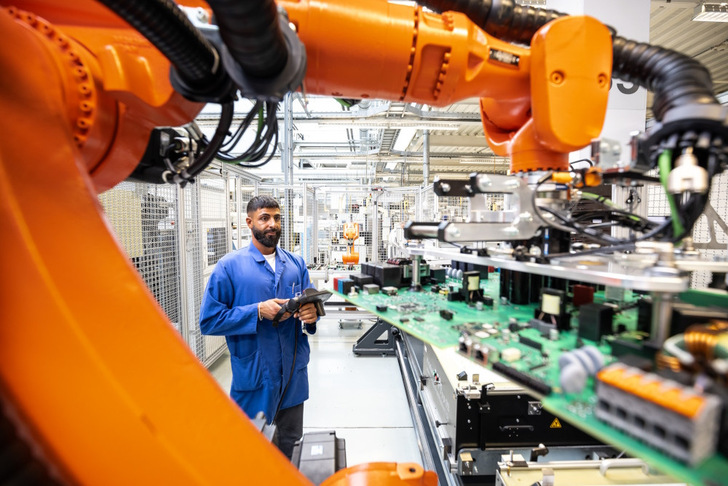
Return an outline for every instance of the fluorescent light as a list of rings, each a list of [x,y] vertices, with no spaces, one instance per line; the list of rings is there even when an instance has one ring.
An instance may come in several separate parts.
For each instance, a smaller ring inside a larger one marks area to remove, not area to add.
[[[488,155],[486,155],[481,158],[475,157],[462,157],[458,160],[460,164],[469,165],[485,164],[490,165],[507,165],[510,163],[508,157],[503,157]]]
[[[695,7],[693,21],[718,22],[728,22],[728,3],[724,2],[718,3],[705,3],[705,2]]]
[[[347,118],[349,119],[321,120],[316,123],[320,126],[331,126],[379,129],[401,129],[406,128],[436,130],[444,130],[442,131],[457,130],[460,128],[460,123],[454,122],[445,122],[422,120],[405,121],[400,119],[394,120],[380,120],[380,121],[363,118],[359,119],[355,118]]]
[[[393,146],[393,150],[403,152],[401,151],[405,151],[410,144],[417,131],[417,128],[404,128],[400,129],[396,140]]]

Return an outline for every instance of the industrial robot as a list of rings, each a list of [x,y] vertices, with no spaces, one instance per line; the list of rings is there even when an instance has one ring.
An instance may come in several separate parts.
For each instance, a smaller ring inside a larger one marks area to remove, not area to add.
[[[343,236],[347,242],[347,252],[342,256],[342,260],[345,265],[351,266],[359,263],[359,252],[354,252],[354,243],[359,237],[359,224],[354,222],[346,222],[343,226]]]
[[[256,101],[274,125],[276,104],[290,91],[353,99],[382,99],[442,106],[477,96],[487,141],[497,154],[511,157],[510,176],[479,176],[458,187],[438,185],[442,194],[459,195],[493,190],[518,194],[522,207],[515,230],[481,225],[453,228],[422,225],[411,228],[412,237],[430,236],[449,241],[528,239],[542,229],[590,232],[560,218],[560,196],[546,211],[532,204],[540,185],[555,182],[568,189],[601,183],[600,170],[570,171],[568,154],[589,145],[601,133],[612,76],[655,91],[655,126],[635,141],[634,178],[657,166],[670,175],[674,211],[670,223],[653,226],[639,238],[677,242],[690,231],[706,203],[711,179],[723,170],[728,132],[725,109],[716,102],[707,69],[679,53],[625,39],[595,19],[517,5],[513,0],[473,2],[426,0],[415,6],[368,0],[274,1],[126,0],[1,0],[0,86],[0,223],[3,278],[0,333],[0,388],[4,449],[17,452],[10,477],[31,477],[47,484],[309,484],[225,394],[176,333],[110,231],[96,196],[128,178],[162,184],[189,185],[216,158],[220,158],[233,121],[233,101],[242,96]],[[436,484],[436,475],[417,465],[378,463],[339,470],[325,484]],[[219,125],[209,140],[190,124],[206,103],[220,104]],[[606,240],[603,246],[624,248],[637,242]]]

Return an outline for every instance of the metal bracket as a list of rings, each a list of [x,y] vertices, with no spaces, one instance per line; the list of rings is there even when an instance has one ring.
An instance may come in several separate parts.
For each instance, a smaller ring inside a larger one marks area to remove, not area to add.
[[[708,202],[705,207],[703,214],[707,219],[708,231],[710,237],[710,241],[703,243],[695,243],[694,241],[693,247],[697,249],[714,250],[726,250],[726,245],[718,242],[715,227],[716,224],[723,230],[726,235],[728,235],[728,225],[721,217],[709,202]]]
[[[435,238],[443,242],[497,241],[529,239],[534,236],[545,223],[538,215],[534,206],[534,194],[525,180],[518,177],[494,174],[473,174],[469,181],[457,180],[435,180],[434,191],[439,196],[471,197],[470,222],[441,222],[436,228],[430,223],[409,223],[405,229],[405,237],[409,239],[428,238]],[[511,195],[511,209],[504,211],[489,211],[486,206],[485,194],[498,194]]]
[[[353,354],[358,355],[377,356],[375,355],[388,356],[395,355],[395,351],[393,329],[392,325],[378,318],[376,323],[360,337],[353,346]],[[386,333],[386,339],[379,338]]]

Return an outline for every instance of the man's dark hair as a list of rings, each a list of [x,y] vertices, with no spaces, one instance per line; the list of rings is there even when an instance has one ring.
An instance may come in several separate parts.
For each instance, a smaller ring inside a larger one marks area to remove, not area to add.
[[[247,207],[247,214],[250,215],[259,209],[263,208],[274,209],[280,209],[280,205],[273,197],[264,195],[262,196],[256,196],[249,200]]]

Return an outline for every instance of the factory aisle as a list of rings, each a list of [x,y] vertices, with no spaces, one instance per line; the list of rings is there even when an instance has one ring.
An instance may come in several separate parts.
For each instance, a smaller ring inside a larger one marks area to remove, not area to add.
[[[346,439],[347,461],[348,466],[372,462],[422,462],[396,356],[356,357],[352,352],[352,346],[372,323],[364,321],[363,329],[349,328],[339,329],[338,320],[331,318],[325,318],[319,322],[317,334],[310,337],[311,355],[309,366],[310,397],[304,407],[304,433],[319,430],[335,430],[338,437]],[[229,357],[228,353],[211,367],[210,371],[226,392],[230,391],[231,375]]]

